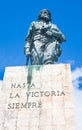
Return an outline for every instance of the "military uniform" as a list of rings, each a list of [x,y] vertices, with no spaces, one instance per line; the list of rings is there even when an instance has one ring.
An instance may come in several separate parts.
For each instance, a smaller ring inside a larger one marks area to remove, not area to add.
[[[53,64],[55,60],[56,61],[57,61],[59,56],[61,55],[61,50],[60,45],[64,40],[65,42],[65,38],[63,34],[62,33],[55,24],[53,24],[50,22],[47,23],[43,21],[39,21],[37,22],[32,22],[32,23],[29,29],[28,33],[26,37],[24,50],[27,57],[28,59],[28,54],[30,51],[31,55],[31,64],[34,65],[49,64]]]

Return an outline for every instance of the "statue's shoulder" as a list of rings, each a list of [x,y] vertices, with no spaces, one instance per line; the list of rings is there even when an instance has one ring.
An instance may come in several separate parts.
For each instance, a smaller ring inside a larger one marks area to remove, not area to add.
[[[57,25],[52,23],[50,23],[52,28],[54,29],[58,29]]]
[[[38,30],[41,26],[42,25],[41,22],[37,21],[33,21],[31,24],[31,28],[33,29],[37,28]]]
[[[39,24],[39,22],[35,21],[34,20],[31,24],[31,26],[33,26]]]

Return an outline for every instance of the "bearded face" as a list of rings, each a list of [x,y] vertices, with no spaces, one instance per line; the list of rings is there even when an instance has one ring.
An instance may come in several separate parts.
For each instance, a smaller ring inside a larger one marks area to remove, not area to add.
[[[43,10],[39,13],[38,18],[38,20],[43,20],[47,22],[51,21],[51,15],[49,11],[45,9],[46,10]]]

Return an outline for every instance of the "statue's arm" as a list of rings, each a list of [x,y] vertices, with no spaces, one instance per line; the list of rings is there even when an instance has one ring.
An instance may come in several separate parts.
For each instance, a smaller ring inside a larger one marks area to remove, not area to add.
[[[60,44],[61,43],[63,42],[66,41],[66,39],[64,35],[59,29],[56,25],[51,27],[53,28],[51,29],[52,31],[53,36],[56,37]]]
[[[24,49],[24,53],[26,56],[30,55],[30,52],[32,43],[32,39],[33,27],[33,23],[31,23],[30,27],[26,36]]]

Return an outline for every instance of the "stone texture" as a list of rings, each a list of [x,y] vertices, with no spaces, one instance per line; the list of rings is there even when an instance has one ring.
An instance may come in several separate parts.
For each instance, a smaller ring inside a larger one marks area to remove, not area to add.
[[[4,78],[0,104],[0,130],[75,130],[74,117],[73,95],[72,92],[72,85],[71,78],[70,65],[66,64],[59,64],[57,65],[36,66],[27,66],[29,67],[24,66],[20,67],[8,67],[6,68]]]

